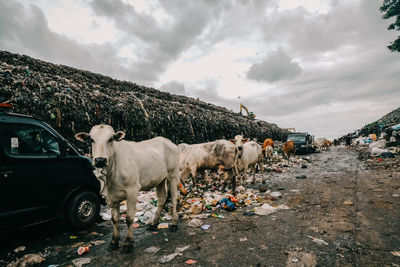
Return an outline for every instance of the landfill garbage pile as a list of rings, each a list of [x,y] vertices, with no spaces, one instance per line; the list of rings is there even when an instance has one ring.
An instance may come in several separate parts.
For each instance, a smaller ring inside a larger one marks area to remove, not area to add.
[[[381,118],[380,119],[365,126],[361,129],[361,133],[365,135],[368,135],[372,133],[378,133],[382,131],[382,128],[386,127],[391,125],[400,124],[400,107],[385,115]]]
[[[110,124],[116,130],[125,130],[128,140],[140,141],[157,136],[163,136],[170,139],[175,143],[199,143],[224,138],[232,138],[238,134],[261,140],[268,138],[276,140],[284,140],[288,133],[274,124],[252,119],[235,113],[225,108],[216,106],[196,99],[172,94],[125,81],[120,81],[101,75],[61,65],[52,64],[26,56],[0,51],[0,101],[10,101],[14,106],[13,112],[29,115],[44,121],[52,126],[77,147],[85,152],[88,147],[73,140],[74,134],[81,131],[89,131],[92,126],[102,123]]]

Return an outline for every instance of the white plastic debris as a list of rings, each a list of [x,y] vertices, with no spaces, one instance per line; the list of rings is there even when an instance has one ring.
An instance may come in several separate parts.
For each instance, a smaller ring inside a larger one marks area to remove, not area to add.
[[[176,253],[181,253],[188,249],[190,246],[191,245],[186,245],[188,246],[181,247],[177,247],[175,250]]]
[[[273,207],[268,204],[263,204],[262,206],[258,207],[256,207],[254,212],[258,215],[268,215],[276,211],[276,208]]]
[[[109,208],[108,210],[104,210],[106,211],[100,213],[101,216],[103,220],[107,221],[111,219],[112,215],[111,216],[111,211]]]
[[[175,257],[179,255],[184,255],[181,253],[174,253],[169,255],[163,256],[159,259],[159,262],[163,263],[167,263],[174,259]]]
[[[188,226],[193,227],[198,227],[202,226],[203,222],[199,219],[192,219],[188,224]]]
[[[181,254],[191,246],[189,244],[188,246],[180,247],[179,247],[175,249],[175,253],[169,255],[163,256],[159,259],[159,262],[164,263],[170,262],[172,260],[177,256],[180,256],[184,254]]]
[[[329,244],[325,241],[321,239],[315,238],[317,237],[307,236],[308,237],[312,239],[312,241],[320,245],[327,245]]]
[[[268,194],[271,195],[269,196],[276,198],[281,197],[282,194],[279,192],[272,192]]]
[[[389,151],[386,149],[379,148],[377,147],[373,147],[371,150],[371,154],[377,155],[381,155],[382,153],[386,153]]]
[[[77,267],[80,267],[84,265],[88,264],[92,261],[91,260],[90,258],[77,258],[73,260],[72,259],[72,263]]]
[[[158,252],[161,248],[153,246],[151,246],[147,248],[143,251],[145,252],[148,253],[153,253],[153,254]]]
[[[24,246],[20,246],[15,249],[14,250],[15,253],[21,252],[25,250],[27,248]]]

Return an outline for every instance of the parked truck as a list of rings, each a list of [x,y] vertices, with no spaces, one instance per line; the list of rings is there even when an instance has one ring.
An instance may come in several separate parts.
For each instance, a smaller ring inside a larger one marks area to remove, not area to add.
[[[287,141],[293,141],[295,145],[295,153],[298,154],[307,154],[315,152],[315,147],[313,146],[314,136],[313,136],[306,132],[300,132],[298,133],[292,133],[288,134]]]

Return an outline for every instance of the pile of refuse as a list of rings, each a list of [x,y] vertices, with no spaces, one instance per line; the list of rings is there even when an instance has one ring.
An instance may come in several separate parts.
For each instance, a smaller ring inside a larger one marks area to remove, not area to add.
[[[375,135],[371,138],[370,136],[366,137],[360,137],[354,140],[353,144],[355,145],[357,150],[359,154],[359,159],[365,160],[369,167],[373,169],[395,169],[400,168],[400,147],[396,146],[397,143],[389,142],[385,139],[385,135],[382,133],[379,139],[373,138]]]
[[[202,219],[206,219],[212,217],[221,219],[225,218],[225,214],[234,211],[241,211],[245,216],[258,215],[267,215],[283,209],[289,209],[287,205],[282,204],[285,193],[283,187],[277,187],[275,191],[269,185],[258,183],[250,186],[250,174],[248,174],[249,180],[244,182],[244,186],[240,185],[236,187],[236,194],[234,195],[229,192],[222,191],[223,185],[223,181],[215,177],[216,173],[208,173],[207,178],[194,186],[191,179],[182,182],[180,185],[177,210],[180,217],[187,220],[189,227],[200,227],[205,230],[212,226],[203,223]],[[157,198],[154,190],[149,192],[140,192],[138,198],[137,210],[134,221],[134,227],[138,228],[151,223],[157,209]],[[303,168],[307,168],[307,164],[311,162],[310,157],[292,157],[289,161],[282,159],[282,155],[276,153],[272,161],[264,165],[265,176],[272,172],[277,174],[287,172],[289,168],[295,166]],[[170,213],[164,213],[161,217],[161,222],[157,228],[164,229],[169,227],[169,222],[172,218]],[[111,220],[111,210],[108,208],[103,208],[101,215],[104,220]],[[127,208],[125,200],[120,206],[121,214],[120,220],[125,220],[125,215]],[[296,177],[298,179],[304,179],[308,178],[305,175]],[[261,175],[258,173],[255,178],[260,182]],[[269,177],[268,181],[273,183],[273,178]],[[297,189],[289,193],[299,193]],[[167,205],[171,207],[170,201]]]
[[[89,131],[92,126],[101,123],[110,124],[117,130],[125,130],[128,140],[139,141],[162,135],[176,143],[200,143],[224,138],[229,139],[239,134],[260,140],[271,138],[275,140],[284,140],[288,132],[274,124],[252,119],[233,112],[225,108],[216,106],[193,98],[176,95],[124,81],[120,81],[101,75],[76,69],[67,66],[52,64],[25,56],[14,54],[4,51],[0,51],[0,91],[1,101],[10,101],[14,106],[13,112],[30,115],[48,123],[77,147],[85,152],[88,147],[73,140],[74,134],[81,131]]]
[[[256,215],[268,215],[282,209],[290,209],[285,205],[275,205],[274,203],[280,199],[283,195],[280,191],[246,189],[242,186],[238,186],[236,190],[240,192],[234,196],[229,193],[225,193],[214,189],[208,190],[204,188],[207,186],[199,184],[199,187],[206,190],[192,190],[189,192],[182,186],[180,193],[179,200],[178,214],[184,219],[188,220],[188,226],[193,227],[200,227],[205,230],[209,229],[211,225],[203,224],[202,220],[211,217],[222,219],[225,218],[224,213],[231,212],[240,209],[244,209],[243,214],[247,216]],[[150,224],[157,210],[157,200],[155,191],[141,192],[138,198],[137,210],[134,221],[134,227],[137,228]],[[171,214],[165,212],[161,218],[161,222],[158,226],[159,229],[164,229],[169,227],[168,222],[172,219]],[[101,213],[103,220],[111,220],[111,212],[109,208],[104,208]],[[120,220],[125,220],[125,214],[127,209],[125,201],[120,204],[121,215]]]

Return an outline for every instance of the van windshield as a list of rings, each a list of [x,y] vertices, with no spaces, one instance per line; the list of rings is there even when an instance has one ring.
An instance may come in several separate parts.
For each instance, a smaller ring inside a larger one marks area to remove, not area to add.
[[[303,135],[289,135],[288,137],[288,141],[301,142],[305,142],[305,136]]]

